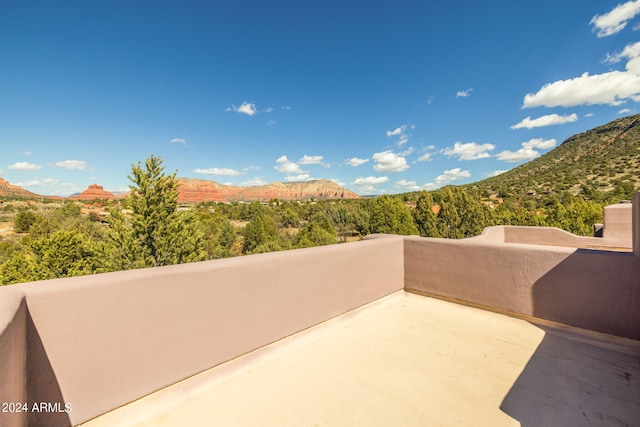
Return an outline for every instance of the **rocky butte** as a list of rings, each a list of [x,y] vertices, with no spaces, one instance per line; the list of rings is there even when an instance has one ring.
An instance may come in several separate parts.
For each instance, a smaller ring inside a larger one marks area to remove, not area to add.
[[[70,199],[77,200],[84,200],[107,199],[115,199],[116,197],[111,193],[107,191],[101,186],[97,184],[91,184],[87,189],[80,193],[69,197]]]
[[[207,201],[222,202],[245,201],[267,201],[272,199],[289,200],[330,199],[350,199],[361,198],[358,194],[330,180],[313,180],[302,182],[283,183],[279,182],[258,186],[245,187],[224,185],[216,182],[207,180],[179,178],[179,202],[203,202]]]

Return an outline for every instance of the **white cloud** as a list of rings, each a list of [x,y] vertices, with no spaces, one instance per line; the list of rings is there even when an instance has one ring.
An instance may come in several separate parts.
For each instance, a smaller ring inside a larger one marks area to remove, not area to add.
[[[456,97],[469,97],[474,89],[472,88],[468,88],[470,89],[462,90],[457,92]]]
[[[470,171],[466,170],[462,170],[461,168],[453,168],[455,169],[445,170],[442,175],[438,176],[435,180],[436,183],[444,185],[449,183],[453,181],[460,180],[465,178],[469,178],[471,175]]]
[[[241,184],[243,186],[256,186],[265,185],[268,183],[262,179],[264,178],[262,177],[255,177]]]
[[[187,140],[182,138],[175,138],[170,141],[170,142],[175,144],[179,144],[185,147],[188,147]]]
[[[38,180],[34,179],[35,180],[24,181],[26,182],[20,182],[16,183],[17,186],[24,187],[24,188],[35,187],[43,184],[42,183],[42,182]]]
[[[508,171],[509,170],[497,170],[490,172],[486,174],[487,179],[488,178],[497,176]]]
[[[538,118],[532,120],[530,116],[524,119],[520,122],[515,125],[511,126],[511,129],[516,129],[525,128],[529,129],[554,125],[558,125],[571,122],[576,122],[578,119],[577,114],[574,113],[567,116],[561,116],[557,114],[553,114],[542,116]]]
[[[65,161],[60,161],[53,164],[57,167],[61,167],[66,169],[75,170],[84,170],[88,164],[84,161],[78,160],[63,160]]]
[[[632,110],[628,108],[625,108],[618,111],[618,114],[628,114],[632,113]]]
[[[257,112],[256,104],[245,101],[238,107],[234,105],[233,105],[225,110],[228,111],[233,111],[251,116],[254,116]]]
[[[323,160],[323,156],[319,155],[315,155],[311,156],[305,154],[301,159],[299,159],[298,163],[302,165],[316,164],[320,164]]]
[[[425,153],[418,157],[417,162],[420,162],[431,161],[431,153]]]
[[[76,192],[83,191],[81,190],[85,189],[74,183],[65,182],[58,179],[37,177],[37,178],[28,181],[15,183],[21,187],[27,188],[39,194],[48,195],[66,196]]]
[[[18,154],[20,154],[28,156],[32,155],[34,153],[31,151],[26,151],[22,152],[18,152]]]
[[[374,169],[379,172],[400,172],[410,168],[407,163],[405,158],[388,150],[383,152],[375,153],[372,157],[375,162]]]
[[[396,145],[401,146],[407,143],[409,139],[410,135],[406,133],[408,129],[415,129],[415,125],[410,125],[404,124],[392,131],[386,131],[386,137],[392,137],[396,136],[399,137]]]
[[[395,182],[394,186],[401,188],[404,190],[409,191],[418,191],[424,188],[418,185],[417,185],[416,181],[399,180]]]
[[[405,157],[413,153],[416,150],[412,147],[408,147],[407,149],[403,151],[398,153],[399,156]]]
[[[516,162],[534,159],[541,154],[535,150],[522,148],[516,151],[512,151],[506,150],[498,154],[498,159],[507,162]]]
[[[629,59],[624,71],[611,71],[606,73],[591,75],[584,73],[579,77],[547,83],[537,93],[529,93],[524,97],[523,108],[528,108],[541,106],[552,107],[570,107],[580,105],[591,105],[602,104],[616,106],[623,104],[628,100],[640,101],[640,42],[626,46],[620,54],[608,55],[606,62],[617,62],[625,58]]]
[[[354,185],[379,185],[388,182],[389,178],[385,176],[379,177],[368,176],[370,177],[368,177],[358,178],[351,183]]]
[[[455,142],[453,147],[448,147],[442,150],[442,153],[448,156],[458,156],[458,160],[461,161],[476,160],[490,157],[489,151],[493,150],[496,147],[492,144],[478,144],[474,142],[467,143]]]
[[[352,185],[358,187],[359,191],[364,192],[368,192],[372,193],[374,192],[378,192],[377,186],[385,183],[389,180],[387,176],[377,177],[370,176],[366,177],[358,178],[352,182]]]
[[[555,147],[557,141],[553,138],[545,140],[541,138],[535,138],[528,141],[522,143],[522,147],[526,149],[547,149]]]
[[[285,180],[288,181],[304,181],[309,179],[310,177],[310,175],[305,173],[306,174],[293,175],[289,175],[285,177]]]
[[[401,125],[403,126],[399,127],[392,131],[388,131],[386,132],[386,136],[389,137],[396,136],[402,134],[406,129],[406,125]]]
[[[454,181],[460,180],[471,177],[471,174],[469,170],[463,170],[460,168],[453,168],[455,169],[446,170],[433,181],[424,185],[423,188],[429,190],[435,189],[449,184]]]
[[[625,47],[622,52],[618,53],[610,54],[608,52],[603,62],[611,64],[621,62],[625,58],[634,58],[640,56],[640,42],[635,42],[637,43],[630,44]]]
[[[498,159],[507,162],[516,162],[534,159],[541,154],[536,150],[548,149],[554,147],[556,144],[556,139],[551,139],[545,140],[540,138],[536,138],[522,143],[522,147],[516,151],[505,150],[498,154]]]
[[[277,124],[278,123],[274,120],[270,119],[271,120],[268,120],[266,124],[268,125],[266,126],[272,126]]]
[[[200,168],[194,169],[193,172],[199,174],[207,175],[228,176],[236,176],[242,174],[239,171],[228,168],[220,168],[215,167],[211,168],[205,168],[207,169]]]
[[[597,37],[604,37],[616,34],[625,28],[628,21],[634,18],[640,11],[640,0],[634,0],[618,5],[608,13],[601,15],[595,15],[590,22],[593,26],[593,31],[597,31]]]
[[[353,167],[356,167],[368,162],[371,159],[363,159],[355,157],[354,158],[348,159],[345,163]]]
[[[26,171],[30,171],[37,170],[42,168],[42,166],[26,162],[17,162],[7,167],[12,170]]]
[[[289,161],[285,154],[276,160],[277,165],[274,168],[280,172],[291,174],[299,174],[306,173],[296,163]]]

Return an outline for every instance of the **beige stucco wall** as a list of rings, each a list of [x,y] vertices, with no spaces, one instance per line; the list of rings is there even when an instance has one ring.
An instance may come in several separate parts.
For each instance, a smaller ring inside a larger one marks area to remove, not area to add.
[[[515,243],[499,243],[503,232],[508,242],[509,227],[489,231],[475,239],[451,240],[410,237],[405,238],[405,289],[526,316],[533,316],[584,328],[636,339],[640,339],[640,311],[637,307],[640,296],[640,262],[638,229],[640,196],[636,195],[633,212],[636,248],[636,253],[582,249]],[[536,236],[557,234],[554,230],[541,229]]]
[[[5,404],[21,402],[26,402],[27,389],[26,376],[27,363],[26,308],[22,292],[7,288],[0,297],[0,404]],[[26,426],[26,418],[20,412],[1,412],[12,408],[0,408],[0,426]]]
[[[513,226],[501,226],[489,227],[483,231],[482,235],[474,238],[489,242],[521,243],[525,244],[546,245],[589,248],[614,248],[618,249],[625,248],[632,249],[632,204],[628,203],[606,206],[603,213],[604,221],[602,237],[590,237],[578,236],[555,227]]]
[[[29,414],[29,425],[60,425],[77,424],[175,382],[401,289],[403,285],[403,244],[400,236],[390,238],[190,264],[24,284],[10,286],[12,292],[23,292],[28,310],[26,322],[29,349],[26,393],[29,401],[71,403],[72,411],[67,414]],[[0,397],[24,400],[23,370],[24,351],[15,351],[14,344],[24,342],[25,320],[2,319],[6,328],[0,341],[0,360],[8,365],[5,371],[17,373],[10,385],[0,390]]]
[[[630,235],[626,242],[620,239],[608,239],[604,237],[592,237],[578,236],[558,228],[552,227],[516,226],[504,226],[505,243],[519,243],[541,245],[549,245],[586,248],[591,247],[605,248],[609,247],[614,248],[631,248],[631,244]],[[627,220],[630,222],[630,209]]]
[[[62,425],[77,424],[168,385],[396,291],[404,289],[528,316],[534,316],[584,328],[640,339],[640,224],[640,193],[635,198],[632,215],[634,253],[589,250],[508,242],[507,227],[491,228],[477,238],[456,240],[393,236],[376,236],[361,242],[182,265],[23,284],[0,288],[0,393],[0,401],[70,403],[72,412],[15,414],[0,413],[0,425]]]
[[[603,233],[603,240],[609,242],[613,245],[624,247],[632,247],[632,203],[620,203],[615,205],[611,205],[604,208],[603,215],[604,222]]]
[[[635,194],[635,197],[633,198],[632,213],[632,242],[633,252],[640,257],[640,191]]]

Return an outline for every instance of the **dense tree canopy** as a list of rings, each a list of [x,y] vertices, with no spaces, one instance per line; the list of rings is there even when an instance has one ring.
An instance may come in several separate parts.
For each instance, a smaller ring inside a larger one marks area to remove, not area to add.
[[[414,222],[409,209],[400,198],[383,195],[371,200],[369,208],[370,213],[369,226],[369,232],[374,233],[382,233],[408,235],[415,234],[420,234]]]

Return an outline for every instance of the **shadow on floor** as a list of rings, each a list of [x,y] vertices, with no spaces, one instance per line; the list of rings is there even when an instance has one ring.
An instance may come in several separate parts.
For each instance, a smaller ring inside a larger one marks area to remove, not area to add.
[[[544,338],[501,404],[501,410],[520,422],[522,427],[557,426],[565,427],[602,426],[640,426],[640,344],[631,340],[624,340],[627,345],[601,340],[594,336],[580,336],[564,330],[547,327],[542,327],[545,331]]]

